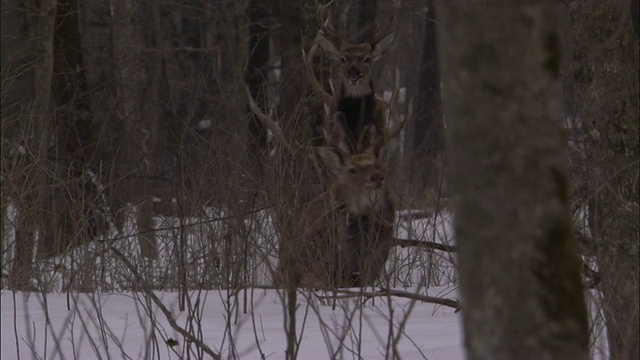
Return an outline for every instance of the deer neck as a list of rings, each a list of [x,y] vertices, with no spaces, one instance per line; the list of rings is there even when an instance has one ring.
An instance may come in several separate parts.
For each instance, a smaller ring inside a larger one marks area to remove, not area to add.
[[[354,192],[346,194],[349,198],[347,201],[348,209],[350,214],[355,215],[369,214],[374,213],[384,208],[387,198],[385,189],[381,188],[369,191]]]
[[[374,95],[373,86],[373,82],[369,81],[362,84],[356,84],[358,85],[351,84],[347,81],[343,81],[342,86],[341,93],[342,97],[353,98],[363,98],[370,95]]]
[[[378,116],[375,95],[373,92],[369,94],[361,97],[351,97],[345,96],[341,97],[338,103],[337,110],[344,115],[344,120],[343,129],[344,127],[347,142],[352,151],[356,148],[356,145],[363,135],[367,126],[372,124],[378,126]]]

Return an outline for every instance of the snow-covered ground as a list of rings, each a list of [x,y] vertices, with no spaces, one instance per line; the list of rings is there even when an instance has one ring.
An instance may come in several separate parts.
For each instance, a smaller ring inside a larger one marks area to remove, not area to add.
[[[2,333],[1,359],[169,359],[192,358],[210,358],[185,342],[185,338],[172,328],[163,313],[141,293],[81,294],[60,294],[14,293],[5,290],[2,294]],[[367,300],[363,307],[357,306],[363,298],[352,298],[337,300],[334,307],[331,300],[321,300],[317,297],[330,294],[300,292],[298,296],[297,333],[300,344],[298,359],[382,359],[395,352],[401,359],[462,359],[460,317],[451,308],[399,298],[380,297]],[[155,293],[175,319],[178,326],[186,329],[223,358],[256,359],[283,359],[286,347],[285,322],[282,294],[275,290],[252,289],[247,291],[247,312],[244,314],[244,291],[236,297],[223,291],[192,292],[189,297],[194,310],[178,311],[178,293],[160,292]],[[446,288],[430,288],[428,294],[434,296],[451,291]],[[171,347],[166,344],[168,339],[177,339],[178,345]]]
[[[283,291],[269,288],[272,273],[277,261],[277,240],[266,212],[248,221],[256,235],[247,240],[252,252],[242,253],[220,247],[227,230],[222,222],[156,217],[157,239],[158,259],[149,263],[141,258],[135,236],[135,226],[130,223],[124,233],[112,238],[81,246],[61,256],[50,259],[34,259],[34,288],[42,289],[43,293],[26,293],[1,290],[1,359],[211,359],[198,343],[225,359],[284,359],[287,346],[286,327],[289,322]],[[464,358],[461,318],[452,308],[397,296],[368,297],[351,288],[351,294],[300,290],[297,297],[296,336],[299,347],[298,359],[428,359],[452,360]],[[396,246],[387,261],[388,286],[407,295],[416,294],[451,299],[458,299],[454,254],[447,252]],[[445,212],[417,219],[407,210],[398,215],[397,238],[454,245],[450,216]],[[592,296],[593,359],[605,359],[606,345],[602,321]],[[9,272],[13,243],[4,242],[2,268],[4,275]],[[110,249],[115,249],[136,268],[137,276]],[[238,284],[239,279],[250,287],[236,291],[223,290]],[[204,289],[183,294],[177,291],[185,282],[190,289]],[[223,219],[226,213],[207,213],[207,219]],[[152,289],[161,307],[154,300],[144,289]],[[179,251],[188,266],[180,268]],[[7,289],[7,276],[2,276],[2,288]],[[236,268],[241,258],[245,267]],[[12,229],[7,229],[8,238],[12,238]],[[380,289],[363,289],[367,292]]]

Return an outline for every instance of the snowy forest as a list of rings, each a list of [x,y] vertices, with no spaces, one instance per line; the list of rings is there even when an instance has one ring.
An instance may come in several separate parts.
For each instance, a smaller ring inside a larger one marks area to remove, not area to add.
[[[1,240],[2,359],[639,359],[639,214],[640,32],[638,0],[535,0],[516,2],[485,0],[1,0]]]

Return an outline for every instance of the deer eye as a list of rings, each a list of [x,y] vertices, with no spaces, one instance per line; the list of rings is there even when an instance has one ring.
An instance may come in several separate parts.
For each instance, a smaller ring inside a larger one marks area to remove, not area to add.
[[[353,167],[349,167],[348,169],[348,173],[350,174],[354,174],[356,173],[356,169]]]
[[[366,56],[365,58],[364,56],[363,63],[368,64],[372,63],[371,62],[371,58],[370,56]]]

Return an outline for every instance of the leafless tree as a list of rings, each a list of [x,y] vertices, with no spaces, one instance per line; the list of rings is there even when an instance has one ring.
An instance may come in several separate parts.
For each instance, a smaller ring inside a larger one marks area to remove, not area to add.
[[[455,195],[454,210],[466,345],[469,359],[525,359],[588,358],[588,336],[587,313],[579,271],[578,250],[569,213],[569,199],[564,139],[562,135],[561,48],[559,4],[544,0],[509,4],[487,1],[443,2],[438,5],[438,38],[443,80],[443,101],[447,130],[451,184]]]
[[[588,4],[580,2],[569,2],[570,24],[570,36],[573,46],[573,61],[567,75],[573,80],[573,88],[576,121],[580,124],[586,146],[586,164],[582,166],[586,175],[584,183],[587,190],[580,198],[583,207],[588,209],[588,229],[596,243],[592,245],[602,277],[603,308],[605,316],[611,359],[630,359],[639,357],[638,308],[638,283],[639,279],[638,230],[639,217],[638,198],[638,163],[639,73],[638,22],[637,1],[610,1],[605,4],[601,3]]]

